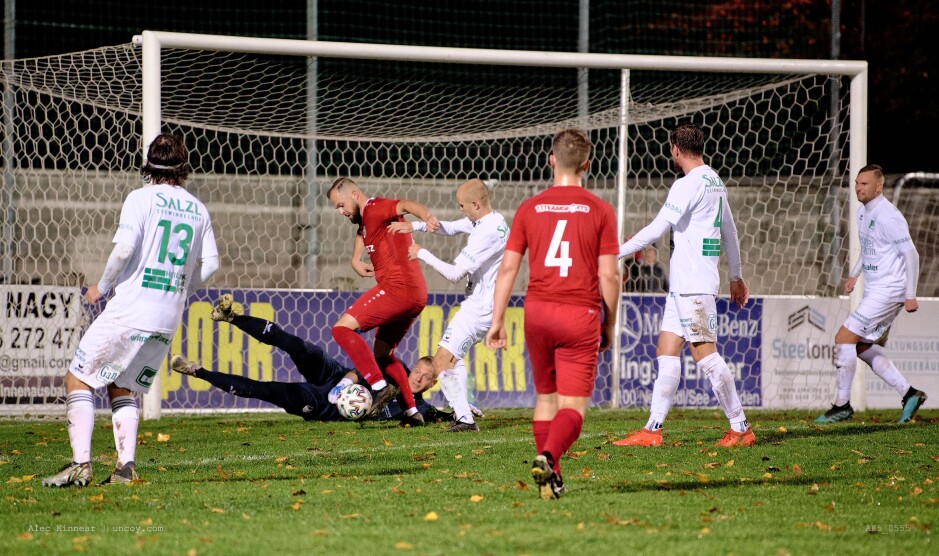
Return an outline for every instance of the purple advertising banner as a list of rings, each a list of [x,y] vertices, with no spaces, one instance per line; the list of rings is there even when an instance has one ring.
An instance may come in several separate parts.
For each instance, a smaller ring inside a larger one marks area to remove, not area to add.
[[[649,407],[653,382],[657,376],[656,347],[667,296],[623,296],[621,303],[621,324],[620,406]],[[762,403],[762,386],[761,355],[763,299],[751,299],[747,306],[740,310],[726,299],[717,298],[717,325],[718,339],[717,348],[734,374],[738,392],[744,407],[759,407]],[[682,352],[682,378],[674,403],[675,407],[706,407],[718,405],[708,379],[700,373],[687,347]]]

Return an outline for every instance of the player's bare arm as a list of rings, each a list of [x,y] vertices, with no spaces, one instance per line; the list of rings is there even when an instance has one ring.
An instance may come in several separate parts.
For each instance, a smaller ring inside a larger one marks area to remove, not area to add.
[[[486,336],[486,345],[491,349],[503,349],[506,344],[506,332],[504,328],[504,318],[510,295],[519,271],[522,254],[511,250],[506,250],[496,278],[492,323],[491,327]]]
[[[414,226],[412,222],[393,222],[388,225],[387,229],[389,233],[393,234],[404,233],[409,234],[414,232]]]
[[[365,253],[365,247],[364,240],[360,235],[356,235],[354,248],[351,262],[351,266],[360,277],[374,277],[374,267],[370,263],[366,263],[362,260]]]
[[[599,351],[605,351],[611,347],[615,334],[615,325],[620,297],[620,289],[621,279],[619,271],[618,257],[614,255],[603,255],[598,258],[599,266],[599,279],[603,309],[603,322],[601,326],[601,338]]]
[[[439,221],[432,213],[429,208],[418,202],[407,200],[400,200],[397,206],[397,213],[400,217],[406,214],[410,214],[425,222],[427,227],[427,232],[435,232],[439,227]]]

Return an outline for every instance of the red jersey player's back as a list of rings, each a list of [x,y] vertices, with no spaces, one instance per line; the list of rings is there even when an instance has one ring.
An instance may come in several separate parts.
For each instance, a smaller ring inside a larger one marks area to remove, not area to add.
[[[426,301],[428,293],[418,260],[408,260],[408,247],[414,242],[410,234],[392,234],[386,229],[391,222],[404,221],[404,217],[397,213],[398,200],[375,197],[367,200],[362,209],[362,221],[358,232],[362,237],[373,266],[377,284],[390,293],[400,297]]]
[[[525,201],[516,212],[506,249],[522,253],[527,249],[530,273],[526,299],[598,307],[601,302],[598,273],[598,259],[599,255],[619,253],[615,214],[609,204],[590,192],[580,187],[561,187],[555,186]]]

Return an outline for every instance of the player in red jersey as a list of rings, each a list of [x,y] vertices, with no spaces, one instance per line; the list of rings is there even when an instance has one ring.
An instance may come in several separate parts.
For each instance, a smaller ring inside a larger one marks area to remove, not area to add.
[[[487,335],[487,346],[497,349],[504,347],[506,339],[504,324],[505,311],[524,254],[527,249],[530,275],[525,301],[525,335],[537,396],[532,425],[537,455],[531,471],[543,499],[559,498],[565,489],[558,462],[580,435],[586,410],[592,397],[598,354],[611,346],[620,296],[620,281],[617,257],[619,250],[615,215],[612,206],[581,187],[582,174],[588,169],[591,144],[584,130],[566,129],[554,136],[549,162],[554,174],[554,186],[522,203],[516,213],[496,282],[492,327]]]
[[[385,374],[399,387],[407,408],[401,424],[424,425],[423,418],[417,410],[406,370],[396,358],[393,351],[427,303],[427,288],[418,261],[408,260],[408,247],[414,242],[409,234],[390,234],[387,229],[389,223],[403,221],[403,214],[411,214],[426,222],[428,231],[435,231],[440,224],[427,207],[417,202],[376,197],[367,198],[351,179],[344,177],[336,180],[327,192],[328,199],[341,214],[358,226],[352,262],[353,269],[362,277],[375,276],[377,285],[365,293],[341,316],[332,329],[333,338],[349,357],[376,394],[370,414],[375,414],[394,397],[396,389],[388,387]],[[341,390],[352,381],[343,378],[329,394],[329,401],[334,404]],[[369,350],[367,343],[358,333],[368,331],[376,328],[373,349]],[[371,265],[362,262],[362,254],[369,253]]]

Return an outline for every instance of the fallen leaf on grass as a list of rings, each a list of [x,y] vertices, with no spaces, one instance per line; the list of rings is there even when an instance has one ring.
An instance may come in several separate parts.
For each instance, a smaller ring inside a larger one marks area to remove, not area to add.
[[[731,459],[732,460],[728,460],[724,465],[726,467],[730,467],[734,466],[735,462],[735,460]]]
[[[779,427],[778,427],[777,431],[781,433],[787,433],[788,431],[786,427],[781,426]]]
[[[793,464],[792,469],[793,473],[796,475],[801,475],[803,474],[803,470],[799,464]]]
[[[393,443],[385,438],[383,438],[383,442],[385,446],[389,447],[393,446]]]
[[[591,468],[585,465],[582,469],[581,473],[581,477],[584,478],[588,479],[592,477],[593,473]]]
[[[220,508],[211,508],[211,510],[213,513],[217,513],[221,514],[225,513],[225,510]]]
[[[292,492],[292,496],[297,496],[304,495],[307,493],[303,490],[302,489]]]
[[[813,484],[810,488],[807,493],[809,495],[817,495],[819,490],[819,485],[817,484]]]
[[[913,489],[910,494],[912,496],[916,496],[920,495],[923,491],[923,489],[919,487],[917,487]]]
[[[275,462],[281,463],[289,459],[289,457],[287,456],[283,456],[275,458]]]
[[[304,502],[304,500],[302,499],[298,499],[295,503],[291,505],[291,508],[296,511],[300,509],[300,508]]]
[[[474,503],[477,503],[484,499],[484,497],[480,495],[473,495],[470,497],[470,501]]]
[[[720,464],[717,462],[709,462],[705,464],[704,463],[704,468],[707,469],[714,469],[720,467]]]
[[[395,494],[406,494],[406,491],[403,490],[397,487],[390,487],[391,492]]]
[[[88,496],[88,500],[92,502],[101,502],[105,499],[103,494],[97,494],[99,495],[94,495]]]
[[[427,513],[424,517],[424,521],[430,522],[434,522],[438,520],[438,514],[432,511]]]
[[[229,475],[225,472],[223,470],[220,464],[216,466],[216,469],[217,473],[224,479],[229,479]]]
[[[404,541],[399,541],[401,542],[396,543],[395,548],[401,550],[409,550],[413,548],[413,545],[409,543]]]
[[[33,536],[31,532],[27,531],[17,535],[17,537],[16,538],[21,541],[28,541],[33,539]]]
[[[516,489],[521,490],[528,490],[528,485],[523,481],[519,480],[516,484]]]
[[[140,520],[139,525],[144,526],[152,525],[154,523],[153,522],[152,518],[148,518],[144,520]]]
[[[169,441],[171,437],[169,434],[159,433],[158,432],[157,439],[160,442],[167,442]]]
[[[352,514],[340,515],[340,518],[345,519],[351,519],[360,517],[360,513],[354,513]]]

